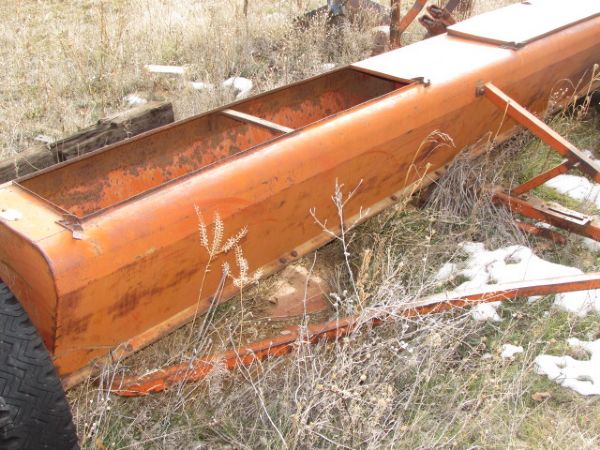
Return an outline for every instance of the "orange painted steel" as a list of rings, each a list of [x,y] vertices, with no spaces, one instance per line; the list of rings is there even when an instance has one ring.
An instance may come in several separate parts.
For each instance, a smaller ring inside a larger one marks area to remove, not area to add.
[[[547,181],[576,167],[584,172],[596,181],[600,181],[600,164],[591,158],[572,144],[534,115],[491,83],[487,83],[482,88],[478,89],[478,93],[484,96],[510,117],[525,127],[545,142],[554,150],[560,154],[568,158],[562,163],[536,176],[513,189],[508,193],[498,190],[493,194],[492,201],[501,204],[512,211],[533,219],[542,221],[552,225],[600,241],[600,219],[571,210],[553,202],[547,202],[531,197],[526,198],[523,194],[541,185]],[[533,234],[550,236],[548,232],[543,233],[540,228],[537,232],[531,224],[521,224],[518,228]]]
[[[594,161],[588,156],[547,125],[540,119],[526,109],[491,83],[487,83],[483,88],[483,95],[511,118],[526,128],[560,154],[577,162],[580,170],[593,178],[595,181],[600,182],[600,165]]]
[[[555,243],[561,245],[565,245],[567,242],[567,238],[561,234],[557,232],[547,228],[538,226],[525,222],[515,221],[516,227],[524,233],[550,240]]]
[[[117,350],[125,354],[140,348],[208,309],[221,280],[220,266],[226,262],[236,268],[234,254],[220,254],[210,261],[212,270],[205,271],[210,259],[198,241],[198,219],[193,208],[198,207],[208,222],[218,213],[224,224],[224,240],[246,227],[249,231],[241,244],[250,267],[271,274],[332,239],[316,224],[309,211],[335,225],[338,213],[330,198],[337,181],[350,190],[359,186],[344,215],[350,223],[367,218],[435,179],[462,149],[490,136],[509,137],[516,129],[514,122],[504,120],[504,113],[476,93],[476,87],[490,80],[533,113],[543,113],[556,85],[570,79],[572,86],[584,86],[590,80],[590,69],[600,58],[600,16],[593,15],[513,50],[474,39],[443,35],[402,48],[178,122],[0,186],[0,208],[19,211],[20,220],[0,219],[0,276],[16,294],[43,337],[61,377],[74,381],[95,362]],[[229,280],[219,301],[224,301],[239,291]],[[537,28],[558,28],[541,16]],[[512,32],[509,20],[498,20],[494,25]],[[576,9],[589,1],[581,0],[569,7]],[[478,24],[479,17],[462,22]],[[439,138],[442,132],[453,140]]]
[[[362,319],[358,316],[352,316],[303,328],[298,326],[288,328],[289,334],[254,342],[236,349],[161,369],[144,376],[130,376],[115,381],[111,388],[112,392],[122,396],[140,396],[160,392],[175,384],[202,380],[216,367],[232,370],[242,367],[249,367],[254,363],[268,359],[286,355],[302,344],[311,344],[338,339],[362,328],[373,327],[398,319],[443,312],[451,309],[469,307],[483,303],[509,300],[517,297],[543,295],[600,288],[600,272],[547,279],[508,283],[488,287],[484,289],[460,293],[444,293],[432,296],[422,300],[403,304],[385,311],[376,317]]]
[[[510,191],[512,195],[521,195],[530,191],[540,186],[551,179],[559,175],[567,172],[571,169],[578,166],[578,163],[570,160],[565,160],[560,164],[538,175],[516,187],[511,189]]]
[[[496,203],[501,204],[513,212],[537,221],[541,221],[565,230],[600,241],[600,220],[596,217],[587,215],[574,211],[568,209],[556,203],[544,201],[536,198],[532,198],[524,199],[520,197],[513,196],[499,189],[493,195],[492,200]]]
[[[424,8],[427,2],[426,0],[416,0],[411,8],[402,18],[399,22],[398,28],[398,32],[400,36],[404,33],[417,16]]]

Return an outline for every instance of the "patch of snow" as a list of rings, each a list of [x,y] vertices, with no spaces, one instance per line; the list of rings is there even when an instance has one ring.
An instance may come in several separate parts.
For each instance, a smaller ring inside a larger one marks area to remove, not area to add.
[[[489,303],[485,303],[479,304],[471,308],[470,313],[471,317],[476,321],[488,321],[499,322],[502,320],[497,311],[500,305],[500,302],[491,302]]]
[[[388,25],[383,25],[379,26],[376,26],[370,29],[374,33],[381,33],[387,35],[389,38],[390,30],[390,26]]]
[[[594,311],[600,312],[600,290],[596,289],[597,290],[580,291],[576,292],[556,294],[554,304],[554,306],[560,309],[577,315],[582,317]]]
[[[128,95],[124,97],[124,101],[130,106],[138,106],[146,104],[148,100],[142,97],[135,94],[128,94]]]
[[[454,277],[458,269],[456,264],[448,262],[441,267],[438,271],[435,276],[435,281],[442,283],[444,283],[448,281]]]
[[[566,195],[578,201],[586,201],[594,203],[600,209],[600,184],[590,182],[587,178],[580,176],[568,174],[562,174],[544,183],[544,185],[551,188],[564,195]]]
[[[334,63],[323,63],[321,66],[322,70],[327,71],[329,71],[335,68],[336,66],[336,64]]]
[[[593,395],[600,395],[600,339],[593,341],[581,341],[575,338],[568,340],[569,345],[573,348],[577,348],[582,349],[590,353],[590,360],[578,360],[568,356],[540,355],[534,359],[535,369],[538,374],[547,375],[549,379],[554,381],[563,386],[573,390],[584,396]]]
[[[53,143],[56,140],[51,137],[46,135],[40,134],[33,139],[36,141],[41,142],[48,145]]]
[[[157,65],[152,64],[149,64],[144,66],[147,72],[154,73],[166,74],[183,75],[185,72],[185,68],[182,66]]]
[[[212,90],[214,89],[214,85],[211,83],[207,83],[200,81],[194,81],[189,83],[192,89],[199,90],[199,91]]]
[[[511,358],[513,358],[515,354],[522,353],[523,353],[524,350],[522,346],[517,346],[510,344],[504,344],[502,347],[501,353],[501,357],[506,359]]]
[[[600,209],[600,184],[591,182],[585,177],[568,174],[562,174],[544,183],[544,185],[553,189],[560,193],[568,196],[578,201],[588,201],[593,203]],[[592,152],[588,150],[582,150],[583,153],[594,162],[600,162]]]
[[[469,258],[460,267],[456,266],[452,268],[446,264],[439,270],[435,278],[442,282],[447,281],[444,277],[453,269],[454,276],[462,276],[468,279],[451,292],[458,295],[462,291],[480,289],[487,286],[506,283],[576,275],[584,273],[576,268],[548,262],[536,256],[529,248],[519,245],[508,246],[491,251],[486,250],[483,243],[467,242],[460,245]],[[556,294],[554,304],[557,308],[583,316],[594,310],[600,312],[600,290],[582,291]],[[473,308],[472,316],[478,320],[500,320],[495,307],[491,306],[495,311],[490,310],[489,304],[483,304]],[[530,300],[535,301],[540,297],[530,297]]]
[[[244,99],[248,96],[253,87],[253,83],[250,79],[242,77],[232,77],[225,80],[222,84],[222,88],[228,88],[233,89],[236,93],[236,100]]]
[[[583,237],[582,240],[582,245],[589,250],[596,253],[600,251],[600,242],[597,241],[587,237]]]

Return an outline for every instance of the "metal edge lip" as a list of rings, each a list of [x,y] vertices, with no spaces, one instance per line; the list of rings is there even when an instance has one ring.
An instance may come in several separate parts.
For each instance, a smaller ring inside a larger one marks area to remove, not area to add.
[[[600,7],[595,11],[590,13],[586,16],[577,19],[570,22],[564,23],[539,34],[523,40],[513,40],[496,38],[461,30],[461,25],[467,21],[459,22],[446,28],[448,35],[467,40],[495,45],[510,49],[517,50],[529,44],[559,32],[600,16]],[[510,5],[502,9],[518,6],[541,6],[537,3],[533,4],[525,1],[517,4]],[[466,20],[481,20],[482,14]],[[491,15],[499,10],[495,10],[487,13]],[[538,12],[543,14],[543,10]]]
[[[359,108],[370,106],[386,98],[393,96],[422,84],[419,80],[404,80],[382,73],[373,73],[351,65],[347,65],[336,70],[267,92],[252,98],[257,98],[334,72],[348,69],[396,82],[406,83],[405,85],[379,96],[367,100],[344,110],[312,122],[289,133],[281,134],[234,155],[218,160],[143,191],[108,206],[84,215],[78,215],[63,208],[24,186],[22,182],[80,161],[111,150],[126,142],[133,142],[146,136],[157,133],[178,125],[207,115],[220,113],[224,110],[244,101],[235,102],[213,110],[143,133],[125,141],[120,141],[97,150],[14,180],[11,183],[54,209],[62,215],[74,217],[83,223],[130,202],[154,193],[166,187],[183,181],[198,174],[234,161],[256,152],[283,139],[291,138],[299,133],[321,125],[326,122],[332,121]]]

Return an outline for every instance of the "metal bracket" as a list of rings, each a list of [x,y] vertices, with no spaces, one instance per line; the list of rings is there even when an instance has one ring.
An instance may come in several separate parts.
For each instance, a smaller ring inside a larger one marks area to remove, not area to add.
[[[536,176],[514,188],[508,193],[501,190],[496,191],[493,196],[493,201],[500,203],[512,211],[535,220],[542,221],[557,227],[600,241],[600,219],[571,210],[553,202],[545,202],[534,197],[529,197],[525,194],[551,179],[576,167],[595,181],[600,183],[600,164],[585,152],[576,147],[553,129],[493,84],[489,83],[482,85],[477,85],[476,94],[483,96],[512,119],[523,126],[565,158],[560,164]],[[525,231],[531,230],[531,227],[520,227]]]
[[[57,221],[57,223],[72,232],[72,237],[77,240],[82,240],[85,236],[83,227],[78,217],[71,214],[63,214],[62,219]]]
[[[425,86],[426,87],[430,86],[431,84],[431,83],[430,79],[422,76],[418,76],[418,77],[411,78],[411,81],[416,82]]]
[[[574,223],[574,224],[583,226],[588,224],[592,222],[593,217],[585,215],[576,211],[574,211],[553,202],[543,205],[544,209],[547,209],[548,213],[552,214],[564,220]]]
[[[508,42],[501,46],[500,48],[504,49],[513,50],[519,50],[519,49],[524,47],[526,44],[522,42],[510,41],[512,42]]]

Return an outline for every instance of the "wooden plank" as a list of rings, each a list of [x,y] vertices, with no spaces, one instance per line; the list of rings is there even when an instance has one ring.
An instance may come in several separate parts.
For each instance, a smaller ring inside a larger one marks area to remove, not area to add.
[[[11,158],[0,161],[0,184],[51,166],[58,163],[98,149],[102,147],[142,133],[174,121],[173,109],[171,103],[165,102],[149,102],[147,104],[124,111],[100,120],[94,125],[84,129],[73,135],[55,142],[47,146],[38,146],[27,149]]]
[[[231,118],[245,122],[251,123],[274,131],[279,132],[286,134],[294,131],[294,129],[278,124],[269,121],[252,115],[230,109],[226,109],[220,112],[223,114]]]

